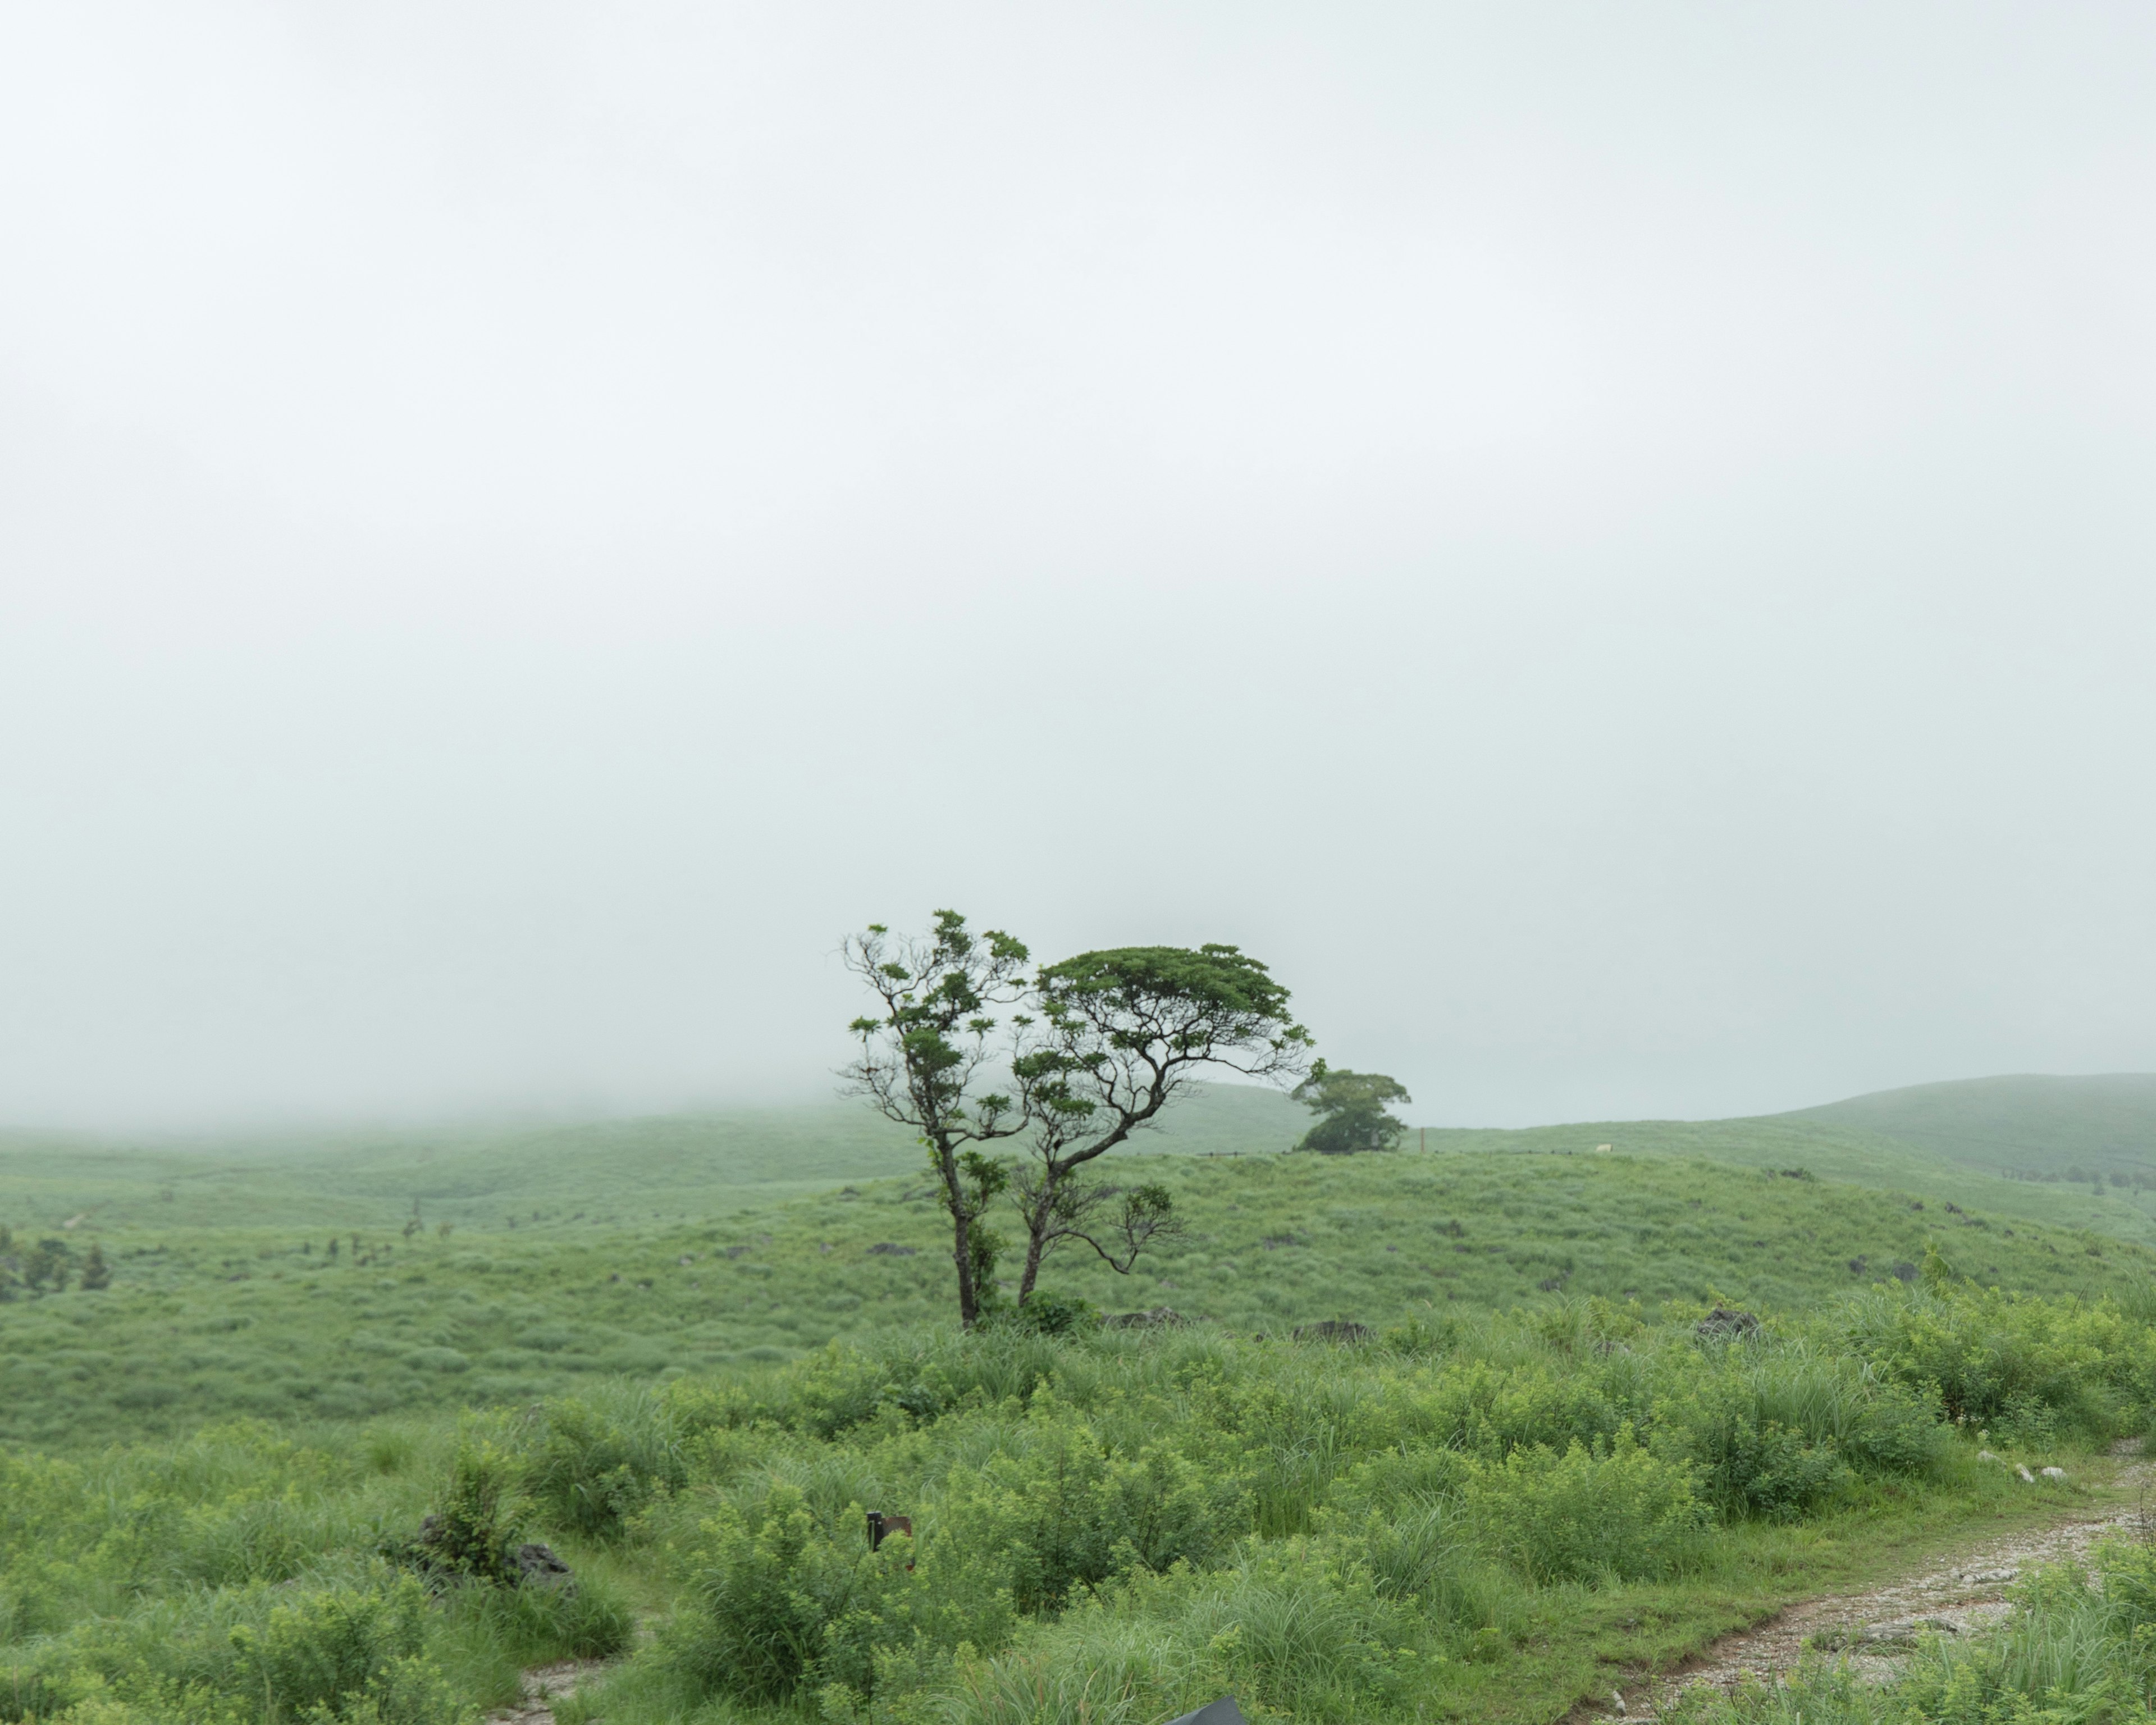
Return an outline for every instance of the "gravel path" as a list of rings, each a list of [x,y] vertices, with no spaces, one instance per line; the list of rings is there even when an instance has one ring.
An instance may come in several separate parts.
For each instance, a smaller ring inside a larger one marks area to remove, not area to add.
[[[2148,1494],[2156,1484],[2156,1463],[2136,1459],[2120,1470],[2113,1484],[2128,1495],[2128,1506],[2075,1510],[2050,1526],[2032,1528],[1966,1550],[1928,1571],[1861,1593],[1826,1596],[1794,1604],[1753,1628],[1724,1637],[1675,1672],[1640,1683],[1574,1715],[1576,1720],[1651,1720],[1658,1707],[1697,1685],[1731,1692],[1745,1676],[1766,1680],[1794,1670],[1810,1639],[1842,1650],[1857,1672],[1874,1681],[1892,1677],[1922,1631],[1967,1634],[1997,1622],[2010,1610],[2005,1590],[2025,1568],[2082,1557],[2101,1538],[2148,1526]]]

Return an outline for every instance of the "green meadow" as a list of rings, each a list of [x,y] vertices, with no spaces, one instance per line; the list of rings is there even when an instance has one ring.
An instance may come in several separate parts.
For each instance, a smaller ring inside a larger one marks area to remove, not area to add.
[[[1784,1602],[1987,1527],[2066,1512],[2107,1477],[2103,1446],[2156,1420],[2155,1265],[2136,1187],[2006,1177],[1942,1141],[1820,1116],[1412,1134],[1399,1153],[1332,1159],[1288,1153],[1304,1117],[1270,1092],[1214,1089],[1140,1153],[1183,1225],[1128,1277],[1076,1255],[1053,1260],[1044,1285],[1104,1313],[1170,1314],[1137,1327],[952,1332],[947,1227],[906,1140],[848,1105],[666,1120],[137,1144],[13,1137],[0,1146],[0,1214],[18,1269],[38,1241],[59,1243],[0,1307],[0,1720],[442,1722],[513,1699],[519,1668],[564,1657],[613,1661],[564,1720],[1156,1721],[1232,1688],[1255,1718],[1556,1720],[1614,1672],[1669,1661]],[[1994,1090],[1989,1130],[2023,1173],[2057,1095]],[[538,1538],[577,1568],[573,1590],[518,1582],[506,1553]],[[861,1529],[870,1508],[911,1515],[915,1533],[873,1553]],[[2021,1487],[1981,1449],[2069,1476]],[[1967,1096],[1901,1108],[1900,1122],[1964,1117]],[[1759,1330],[1699,1328],[1717,1306],[1759,1315]],[[2118,1134],[2116,1085],[2091,1091],[2101,1131]],[[1327,1319],[1363,1327],[1346,1344],[1296,1337]],[[2057,1150],[2088,1162],[2098,1124]],[[80,1285],[94,1247],[110,1285]]]

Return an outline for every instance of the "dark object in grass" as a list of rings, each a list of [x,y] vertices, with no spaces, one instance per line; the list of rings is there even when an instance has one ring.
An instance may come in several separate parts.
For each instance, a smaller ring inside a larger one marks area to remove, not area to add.
[[[1323,1341],[1346,1343],[1361,1343],[1373,1339],[1375,1332],[1369,1327],[1353,1322],[1340,1320],[1327,1320],[1317,1323],[1297,1327],[1293,1332],[1296,1340]]]
[[[902,1533],[910,1538],[913,1535],[913,1525],[909,1517],[872,1511],[866,1513],[867,1532],[871,1550],[879,1549],[884,1540],[893,1534]]]
[[[1747,1312],[1717,1306],[1696,1326],[1696,1334],[1702,1340],[1727,1341],[1750,1337],[1758,1334],[1761,1327],[1758,1317]]]
[[[1113,1315],[1104,1320],[1104,1327],[1113,1328],[1180,1327],[1186,1321],[1171,1307],[1162,1306],[1146,1311]]]
[[[1915,1282],[1919,1273],[1916,1264],[1907,1260],[1898,1260],[1892,1267],[1891,1272],[1896,1279],[1906,1284]]]
[[[424,1517],[416,1538],[388,1548],[390,1555],[418,1568],[437,1585],[461,1579],[499,1585],[536,1587],[573,1595],[577,1584],[573,1570],[544,1542],[521,1543],[505,1550],[490,1547],[490,1542],[460,1537],[457,1518],[430,1513]]]
[[[1235,1697],[1229,1695],[1171,1722],[1169,1725],[1247,1725]]]
[[[908,1257],[917,1255],[916,1248],[891,1242],[880,1242],[870,1246],[867,1255],[895,1257]]]
[[[544,1542],[531,1542],[517,1545],[511,1558],[518,1584],[574,1591],[576,1584],[573,1570]]]

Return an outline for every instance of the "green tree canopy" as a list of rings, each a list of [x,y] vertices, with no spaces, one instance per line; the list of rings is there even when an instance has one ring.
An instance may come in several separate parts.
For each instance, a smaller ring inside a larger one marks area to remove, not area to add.
[[[1319,1118],[1296,1147],[1327,1155],[1395,1149],[1407,1126],[1389,1112],[1390,1105],[1413,1101],[1404,1086],[1389,1076],[1331,1068],[1321,1059],[1291,1096],[1313,1110]]]
[[[1090,952],[1041,968],[1033,987],[1038,1023],[1029,1027],[1012,1067],[1029,1122],[1029,1158],[1013,1182],[1013,1192],[1028,1230],[1027,1251],[1019,1290],[1021,1304],[1031,1296],[1043,1260],[1065,1241],[1082,1241],[1118,1271],[1127,1271],[1141,1250],[1173,1225],[1166,1190],[1151,1184],[1127,1192],[1083,1179],[1086,1165],[1145,1128],[1204,1070],[1216,1069],[1265,1080],[1299,1075],[1306,1062],[1310,1036],[1289,1014],[1289,992],[1257,961],[1230,945],[1210,944],[1194,949],[1142,946]]]

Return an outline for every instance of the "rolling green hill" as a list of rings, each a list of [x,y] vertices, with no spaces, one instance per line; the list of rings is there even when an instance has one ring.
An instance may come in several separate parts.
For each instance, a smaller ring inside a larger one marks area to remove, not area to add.
[[[1921,1147],[1957,1163],[2024,1178],[2089,1181],[2099,1176],[2113,1187],[2156,1185],[2156,1074],[2116,1074],[2082,1076],[2012,1076],[1932,1084],[1870,1094],[1781,1117],[1853,1129]]]
[[[77,1216],[105,1228],[290,1226],[382,1229],[401,1226],[417,1203],[426,1222],[498,1229],[582,1210],[584,1221],[622,1223],[706,1216],[845,1183],[914,1174],[921,1156],[909,1134],[853,1100],[613,1121],[388,1131],[306,1132],[129,1142],[81,1137],[0,1133],[0,1221],[21,1232],[55,1228]],[[1188,1102],[1137,1142],[1140,1152],[1195,1154],[1285,1151],[1307,1129],[1309,1114],[1277,1092],[1250,1086],[1199,1086]]]
[[[945,1320],[950,1306],[947,1235],[927,1183],[915,1178],[756,1200],[732,1188],[698,1214],[638,1218],[536,1208],[517,1227],[391,1229],[335,1225],[119,1226],[95,1219],[63,1235],[80,1253],[95,1238],[115,1267],[110,1289],[49,1293],[0,1304],[0,1439],[68,1446],[191,1428],[221,1415],[350,1418],[391,1410],[525,1402],[597,1375],[643,1378],[794,1357],[837,1336]],[[1470,1153],[1343,1159],[1263,1155],[1148,1157],[1146,1171],[1170,1187],[1189,1230],[1124,1278],[1075,1255],[1054,1261],[1044,1284],[1116,1311],[1166,1306],[1240,1334],[1278,1334],[1312,1321],[1344,1317],[1377,1327],[1584,1296],[1694,1312],[1717,1299],[1787,1311],[1913,1271],[1932,1244],[1963,1274],[2014,1289],[2061,1293],[2146,1285],[2156,1258],[2146,1247],[1871,1188],[1667,1156]]]
[[[22,1242],[58,1238],[80,1259],[96,1242],[116,1269],[112,1289],[0,1301],[0,1436],[54,1444],[181,1429],[223,1414],[340,1414],[530,1398],[599,1373],[641,1376],[793,1356],[842,1333],[942,1318],[949,1281],[938,1214],[907,1136],[850,1101],[630,1121],[132,1145],[18,1137],[0,1142],[0,1220]],[[1956,1268],[1987,1283],[2056,1292],[2146,1281],[2156,1240],[2156,1192],[2015,1179],[1841,1117],[1851,1111],[1888,1124],[1980,1117],[1984,1101],[2035,1093],[2005,1081],[1994,1086],[1937,1086],[1764,1120],[1589,1123],[1519,1131],[1418,1130],[1399,1156],[1340,1160],[1285,1156],[1308,1117],[1276,1091],[1214,1086],[1140,1146],[1147,1172],[1173,1188],[1190,1232],[1127,1279],[1075,1257],[1057,1263],[1049,1282],[1113,1310],[1168,1306],[1246,1334],[1338,1317],[1381,1327],[1445,1310],[1486,1310],[1578,1295],[1681,1305],[1724,1298],[1787,1310],[1911,1269],[1934,1243]],[[2082,1120],[2128,1121],[2123,1087]]]

